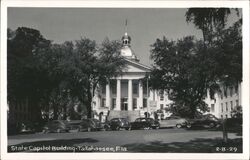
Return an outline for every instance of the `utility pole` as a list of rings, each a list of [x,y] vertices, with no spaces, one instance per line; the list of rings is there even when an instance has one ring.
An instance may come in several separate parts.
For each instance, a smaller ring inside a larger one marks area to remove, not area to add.
[[[147,117],[148,119],[149,111],[148,113],[149,109],[149,90],[148,81],[150,78],[150,76],[148,76],[147,81]]]
[[[227,143],[228,141],[228,136],[226,126],[227,117],[226,119],[222,118],[222,122],[223,136],[223,142]]]

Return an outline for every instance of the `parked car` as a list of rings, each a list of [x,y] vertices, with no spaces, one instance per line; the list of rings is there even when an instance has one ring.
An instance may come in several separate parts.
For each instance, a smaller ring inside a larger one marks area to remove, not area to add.
[[[67,121],[68,125],[71,131],[72,130],[78,130],[79,128],[79,126],[82,121],[80,120],[69,120],[71,121]]]
[[[82,119],[79,125],[78,131],[89,131],[87,132],[91,131],[95,131],[103,129],[103,125],[102,124],[99,120],[95,119]]]
[[[110,127],[110,123],[107,121],[105,122],[101,122],[102,129],[103,131],[107,131],[111,129]]]
[[[199,117],[194,119],[190,119],[188,124],[187,125],[188,128],[195,127],[211,128],[218,127],[221,125],[221,121],[213,115],[211,114],[206,114],[208,115],[203,115]]]
[[[26,122],[21,124],[20,133],[34,133],[35,131],[35,127],[32,123]]]
[[[66,121],[60,120],[55,120],[48,122],[43,128],[43,133],[54,132],[60,133],[63,132],[69,132],[70,128],[70,127],[67,123]]]
[[[179,128],[186,127],[188,123],[188,121],[184,118],[178,117],[180,116],[169,116],[171,117],[166,117],[166,118],[160,121],[160,126],[161,128],[168,127],[175,127]]]
[[[158,129],[160,127],[160,123],[158,121],[151,118],[138,118],[133,122],[131,124],[131,129]]]
[[[97,127],[97,130],[104,130],[105,131],[110,129],[110,127],[108,123],[106,122],[101,122],[100,120],[96,119],[92,119],[95,123]]]
[[[131,126],[129,122],[126,118],[114,118],[110,120],[109,125],[111,130],[118,130],[123,129],[130,130],[131,128]]]

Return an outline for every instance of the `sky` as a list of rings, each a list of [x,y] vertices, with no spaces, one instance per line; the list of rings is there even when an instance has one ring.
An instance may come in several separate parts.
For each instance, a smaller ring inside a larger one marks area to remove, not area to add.
[[[143,8],[137,9],[127,8],[8,8],[8,28],[14,30],[20,27],[27,27],[39,30],[44,37],[56,43],[62,43],[65,41],[70,41],[79,40],[82,36],[96,41],[99,45],[106,37],[112,40],[120,40],[126,31],[126,29],[131,38],[131,47],[132,49],[140,60],[140,62],[146,65],[150,65],[153,63],[150,59],[150,45],[154,43],[157,38],[161,38],[164,36],[169,39],[176,40],[185,37],[183,36],[193,35],[198,39],[202,38],[202,32],[199,30],[191,23],[186,23],[185,12],[188,10],[184,8],[166,8],[162,9],[156,8]],[[126,18],[128,22],[126,28],[125,25]]]

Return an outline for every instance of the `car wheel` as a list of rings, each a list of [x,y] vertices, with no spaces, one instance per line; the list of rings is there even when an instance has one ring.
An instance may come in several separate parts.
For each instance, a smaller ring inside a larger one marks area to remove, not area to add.
[[[161,126],[157,126],[154,128],[158,130],[160,127]]]
[[[103,129],[103,131],[107,131],[108,130],[107,126],[104,126]]]
[[[211,128],[215,127],[215,124],[213,123],[209,123],[209,128]]]
[[[176,126],[178,129],[182,127],[182,125],[180,124],[176,124]]]
[[[149,130],[151,128],[148,126],[144,126],[143,129],[145,130]]]
[[[118,127],[117,125],[116,130],[118,130],[119,132],[120,128],[119,125]]]
[[[80,126],[77,130],[77,132],[80,132],[81,131]]]
[[[91,131],[91,127],[88,127],[87,130],[89,133]]]
[[[131,129],[131,127],[127,127],[126,130],[130,131]]]
[[[42,133],[47,134],[48,132],[48,130],[44,129],[42,132]]]
[[[191,124],[187,124],[186,126],[187,128],[191,128],[192,127]]]

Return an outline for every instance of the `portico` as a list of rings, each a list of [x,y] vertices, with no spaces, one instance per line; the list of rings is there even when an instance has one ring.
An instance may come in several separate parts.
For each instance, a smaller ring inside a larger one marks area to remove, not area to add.
[[[124,79],[120,78],[122,79],[115,79],[113,82],[112,87],[110,83],[106,84],[105,101],[106,101],[105,105],[107,106],[103,106],[101,107],[106,107],[110,110],[128,110],[132,111],[133,110],[137,110],[141,108],[146,107],[145,104],[143,107],[143,101],[144,97],[146,99],[147,94],[145,93],[147,88],[143,88],[143,84],[142,79]],[[104,94],[103,97],[104,99]]]
[[[107,84],[98,86],[100,87],[94,98],[94,111],[95,109],[98,115],[102,113],[105,117],[112,111],[113,113],[117,113],[121,111],[126,111],[130,114],[136,113],[140,113],[144,114],[144,112],[149,112],[149,94],[147,94],[148,88],[147,90],[147,85],[143,80],[148,72],[150,74],[151,68],[145,65],[141,64],[131,48],[130,44],[132,39],[130,37],[126,32],[122,38],[123,46],[120,53],[125,59],[126,65],[122,71],[121,75],[110,80]],[[151,101],[153,100],[151,97]]]

